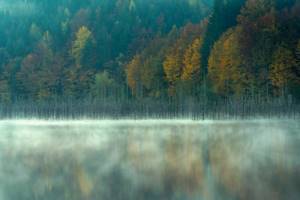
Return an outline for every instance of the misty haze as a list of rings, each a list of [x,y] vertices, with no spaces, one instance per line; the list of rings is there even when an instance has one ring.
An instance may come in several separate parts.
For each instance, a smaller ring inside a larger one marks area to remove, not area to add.
[[[296,200],[300,198],[300,0],[0,0],[0,200]]]
[[[239,199],[282,199],[295,200],[299,198],[300,171],[299,148],[300,136],[299,132],[300,126],[299,121],[266,121],[262,120],[252,121],[205,121],[201,122],[185,120],[181,121],[156,120],[130,121],[0,121],[0,200],[63,199],[67,200],[86,199],[108,199],[121,200],[138,199],[142,200],[151,199],[184,199],[188,200],[197,199],[220,199],[224,200]]]

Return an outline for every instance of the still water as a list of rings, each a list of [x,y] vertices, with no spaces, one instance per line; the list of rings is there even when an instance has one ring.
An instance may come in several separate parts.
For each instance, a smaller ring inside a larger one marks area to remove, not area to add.
[[[273,121],[181,121],[148,120],[143,121],[25,121],[0,121],[0,200],[195,200],[260,199],[265,200],[300,199],[300,122],[287,120]]]

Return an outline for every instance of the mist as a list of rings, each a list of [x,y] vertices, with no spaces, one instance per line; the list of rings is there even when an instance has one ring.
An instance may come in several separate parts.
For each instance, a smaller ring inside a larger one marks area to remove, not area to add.
[[[300,196],[300,147],[300,0],[0,0],[0,200],[220,200],[298,200]]]
[[[0,121],[0,190],[1,200],[26,199],[128,199],[256,199],[298,199],[299,193],[298,186],[300,181],[299,138],[300,121],[268,121],[264,120],[250,121],[204,121],[180,120],[106,121],[21,121]]]
[[[34,14],[37,10],[36,9],[36,5],[32,2],[23,1],[19,0],[9,1],[5,0],[1,0],[0,3],[0,11],[5,13],[9,13],[11,15],[20,15],[18,16],[25,15],[30,15]]]

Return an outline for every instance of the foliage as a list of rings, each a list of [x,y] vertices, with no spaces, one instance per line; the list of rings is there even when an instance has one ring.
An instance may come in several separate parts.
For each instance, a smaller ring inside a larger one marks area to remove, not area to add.
[[[228,95],[235,94],[240,95],[244,93],[246,77],[245,73],[246,73],[242,66],[242,60],[240,56],[239,46],[238,39],[239,31],[236,29],[231,29],[225,33],[215,44],[210,56],[209,61],[208,72],[210,80],[213,82],[213,88],[216,93],[224,95]]]
[[[272,82],[273,86],[282,91],[286,90],[288,85],[292,81],[296,80],[295,74],[293,73],[294,69],[296,66],[296,61],[295,59],[292,51],[284,47],[279,47],[275,52],[273,62],[270,67],[270,78]]]
[[[174,100],[178,102],[187,102],[191,99],[201,102],[218,97],[224,98],[260,95],[269,97],[273,95],[291,96],[300,99],[300,22],[300,2],[296,0],[215,0],[213,4],[211,0],[180,0],[176,1],[138,0],[78,0],[74,1],[64,0],[27,0],[22,3],[24,10],[18,12],[10,7],[0,9],[0,101],[7,103],[15,102],[21,99],[30,100],[34,102],[52,99],[79,99],[92,98],[99,99],[112,98],[126,100]]]

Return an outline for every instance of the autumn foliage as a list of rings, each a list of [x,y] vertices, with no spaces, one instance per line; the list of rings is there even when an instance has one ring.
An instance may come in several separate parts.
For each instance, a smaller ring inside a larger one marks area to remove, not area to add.
[[[292,96],[295,100],[300,100],[300,2],[296,0],[285,1],[273,0],[216,0],[213,6],[207,1],[167,1],[163,4],[153,0],[146,2],[140,0],[103,2],[80,0],[76,3],[65,0],[61,2],[54,0],[48,8],[38,4],[40,10],[31,17],[26,13],[13,13],[0,11],[1,19],[5,19],[0,22],[0,102],[10,103],[22,99],[37,101],[60,99],[103,99],[107,98],[126,99],[174,100],[191,99],[201,102],[214,98],[261,96],[272,97],[283,97]],[[148,3],[152,10],[148,12],[143,5]],[[24,37],[17,36],[22,32]]]

